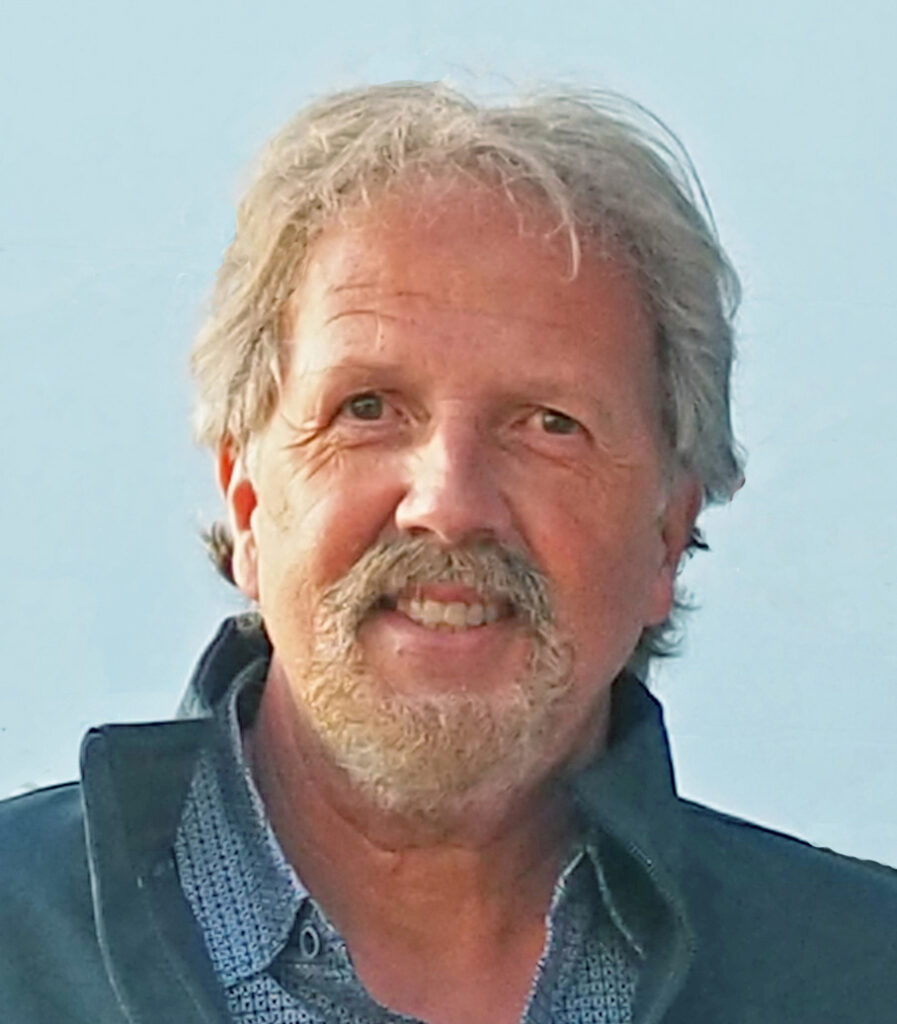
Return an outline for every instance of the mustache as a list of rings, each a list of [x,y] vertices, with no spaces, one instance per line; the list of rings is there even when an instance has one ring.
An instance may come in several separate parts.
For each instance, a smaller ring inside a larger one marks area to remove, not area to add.
[[[525,624],[540,633],[554,626],[553,602],[548,578],[525,553],[510,548],[496,541],[484,540],[449,549],[440,548],[425,538],[404,537],[377,542],[365,551],[347,573],[322,595],[321,608],[325,613],[351,617],[346,625],[355,630],[370,612],[407,588],[429,583],[453,583],[471,588],[491,599],[506,603]]]

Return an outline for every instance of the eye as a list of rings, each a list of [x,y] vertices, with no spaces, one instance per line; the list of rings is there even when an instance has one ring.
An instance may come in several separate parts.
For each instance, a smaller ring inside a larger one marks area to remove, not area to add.
[[[367,392],[350,397],[344,404],[343,408],[350,415],[358,420],[373,421],[383,417],[385,404],[383,398],[379,393]]]
[[[580,424],[573,418],[561,412],[551,409],[544,409],[539,413],[540,425],[546,433],[558,435],[568,435],[576,433],[580,430]]]

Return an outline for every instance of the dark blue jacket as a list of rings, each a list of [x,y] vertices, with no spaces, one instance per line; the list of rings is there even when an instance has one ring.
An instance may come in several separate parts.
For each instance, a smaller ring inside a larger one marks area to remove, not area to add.
[[[634,1013],[638,1024],[897,1024],[897,871],[836,855],[677,798],[659,705],[635,679],[623,678],[615,685],[612,735],[608,751],[571,784],[585,827],[598,845],[616,904],[646,953]],[[241,666],[268,653],[263,635],[237,620],[226,623],[200,662],[184,705],[191,717],[165,723],[108,726],[89,732],[82,752],[82,781],[46,789],[0,803],[0,1023],[5,1024],[193,1024],[228,1021],[224,1000],[176,875],[171,847],[197,752],[211,737],[211,725],[205,716]]]

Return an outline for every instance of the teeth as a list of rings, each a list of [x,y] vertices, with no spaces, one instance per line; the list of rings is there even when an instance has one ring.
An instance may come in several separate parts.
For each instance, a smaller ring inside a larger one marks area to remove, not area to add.
[[[396,604],[397,609],[416,622],[429,628],[448,627],[452,629],[464,629],[492,623],[498,620],[501,614],[499,606],[495,601],[476,602],[469,605],[463,602],[443,602],[415,597],[407,598],[401,597]]]
[[[435,601],[427,599],[422,602],[421,611],[421,621],[426,624],[431,624],[435,625],[441,623],[443,620],[444,605]]]
[[[476,603],[468,607],[461,605],[465,612],[465,621],[466,625],[472,627],[481,625],[485,621],[486,617],[484,606],[480,603]]]
[[[444,615],[444,620],[446,624],[458,628],[466,626],[467,614],[467,607],[464,603],[458,602],[452,602],[445,606]]]

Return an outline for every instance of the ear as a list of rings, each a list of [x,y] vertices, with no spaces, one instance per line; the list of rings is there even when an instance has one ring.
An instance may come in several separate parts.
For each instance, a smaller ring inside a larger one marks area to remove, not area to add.
[[[233,542],[232,570],[234,581],[243,594],[254,601],[258,600],[258,567],[257,544],[253,524],[253,514],[257,504],[256,491],[248,470],[245,452],[239,451],[228,437],[219,446],[217,461],[218,482],[225,499],[230,530]]]
[[[655,625],[664,621],[670,613],[673,607],[675,579],[680,562],[690,540],[695,523],[703,503],[703,490],[696,476],[692,473],[681,472],[676,474],[658,522],[662,544],[661,560],[650,595],[649,616],[645,625]]]

